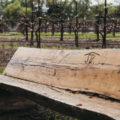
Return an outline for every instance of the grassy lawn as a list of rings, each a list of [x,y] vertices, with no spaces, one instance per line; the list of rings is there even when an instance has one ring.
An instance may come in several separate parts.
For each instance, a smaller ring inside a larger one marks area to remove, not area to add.
[[[94,33],[81,33],[81,31],[79,34],[79,38],[96,38],[96,34]],[[0,36],[25,36],[21,33],[16,33],[18,32],[14,33],[15,32],[11,33],[0,33]],[[64,33],[64,37],[74,37],[74,33],[69,34],[71,33]],[[42,32],[41,35],[42,36],[52,36],[52,34],[50,32],[46,33]],[[114,38],[113,36],[111,32],[110,34],[107,34],[107,38]],[[60,37],[60,33],[55,33],[54,36],[56,37]],[[115,38],[119,38],[120,38],[120,33],[116,33],[116,37]],[[30,32],[29,35],[30,37]],[[101,39],[101,34],[100,37]]]
[[[4,68],[2,67],[0,67],[0,74],[2,74],[4,70]]]

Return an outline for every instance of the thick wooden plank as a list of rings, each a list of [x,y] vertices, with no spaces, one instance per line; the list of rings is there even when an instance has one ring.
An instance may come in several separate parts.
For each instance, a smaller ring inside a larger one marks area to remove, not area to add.
[[[63,112],[65,114],[70,115],[70,116],[79,118],[81,120],[111,120],[115,119],[116,120],[120,120],[120,103],[110,101],[95,97],[90,97],[85,95],[79,94],[73,94],[67,91],[61,90],[62,89],[57,89],[54,87],[52,87],[31,82],[13,78],[5,76],[0,76],[0,86],[3,90],[3,88],[18,95],[23,95],[23,96],[35,101],[36,102],[41,105],[48,107],[59,112]]]
[[[4,75],[25,80],[32,81],[38,83],[44,84],[61,88],[80,91],[84,91],[96,93],[106,95],[104,96],[109,96],[120,100],[120,50],[118,49],[110,49],[98,50],[100,49],[92,50],[52,50],[46,49],[24,48],[19,48],[9,63],[6,69],[5,70]]]

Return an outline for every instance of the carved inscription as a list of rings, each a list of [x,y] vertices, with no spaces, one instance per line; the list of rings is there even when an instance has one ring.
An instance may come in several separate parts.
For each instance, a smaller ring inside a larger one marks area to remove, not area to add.
[[[96,56],[100,56],[101,55],[95,52],[91,52],[84,55],[88,57],[86,58],[85,63],[88,64],[93,64],[93,60],[94,60]]]

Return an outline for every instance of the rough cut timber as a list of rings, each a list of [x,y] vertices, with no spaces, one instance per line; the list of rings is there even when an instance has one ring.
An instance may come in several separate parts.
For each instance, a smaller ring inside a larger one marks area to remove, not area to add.
[[[120,103],[114,101],[102,99],[103,98],[92,97],[82,94],[77,93],[75,94],[68,91],[66,91],[52,87],[31,82],[22,80],[20,79],[16,79],[11,77],[3,76],[4,75],[0,76],[0,88],[3,90],[16,94],[17,96],[21,96],[29,99],[34,101],[39,104],[47,108],[49,108],[56,111],[61,113],[67,115],[77,118],[80,120],[120,120]]]
[[[72,91],[83,91],[96,93],[115,98],[120,100],[120,50],[116,49],[94,50],[54,50],[44,49],[24,48],[19,48],[9,63],[6,69],[5,70],[4,75],[10,76],[12,77],[21,79],[31,81],[38,83],[65,89],[68,89]]]
[[[72,114],[72,116],[79,118],[82,120],[114,120],[112,119],[120,120],[120,49],[108,49],[98,50],[100,49],[92,50],[52,50],[46,49],[24,48],[19,48],[9,63],[4,72],[4,75],[0,76],[0,88],[3,84],[7,86],[7,90],[12,90],[11,87],[13,87],[13,92],[19,93],[23,89],[22,95],[25,91],[25,96],[27,96],[39,103],[39,102],[46,105],[47,103],[46,100],[53,100],[47,104],[53,103],[54,105],[48,107],[57,108],[61,110],[59,111],[63,111],[65,105],[72,106],[69,109],[65,107],[65,111],[68,115]],[[59,106],[55,106],[53,101],[60,102]],[[42,98],[41,96],[47,97],[41,102],[40,102]],[[22,89],[17,92],[17,88]],[[32,93],[38,94],[34,96]],[[78,112],[78,115],[75,113]],[[62,110],[61,105],[63,108]]]

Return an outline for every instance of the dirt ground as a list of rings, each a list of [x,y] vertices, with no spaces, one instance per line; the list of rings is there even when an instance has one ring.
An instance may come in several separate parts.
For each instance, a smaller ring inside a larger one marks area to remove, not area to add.
[[[11,48],[7,48],[3,49],[1,47],[0,52],[0,67],[5,67],[10,60],[16,50],[16,49]]]
[[[75,48],[75,42],[74,37],[64,37],[64,40],[62,41],[60,41],[60,37],[53,36],[49,37],[50,36],[45,36],[43,37],[42,35],[41,40],[42,47],[43,46],[49,47],[54,46],[59,46],[57,47],[61,46],[69,48]],[[0,36],[0,44],[5,44],[9,42],[9,43],[13,44],[14,44],[14,43],[19,45],[17,46],[29,46],[30,42],[30,37],[28,42],[25,41],[25,37],[17,36]],[[97,42],[95,38],[79,38],[79,48],[85,48],[89,49],[94,48],[102,48],[102,39],[101,39],[98,41]],[[115,39],[111,38],[107,38],[107,48],[120,48],[120,40],[119,38]],[[34,47],[36,47],[36,41],[34,38]]]
[[[79,47],[77,48],[75,47],[74,38],[70,37],[66,37],[65,36],[64,41],[59,41],[59,37],[42,37],[42,39],[41,44],[42,48],[46,48],[61,49],[81,49],[102,48],[102,43],[101,43],[102,41],[97,42],[96,40],[90,39],[81,39],[80,37],[79,42]],[[20,37],[6,36],[1,37],[0,35],[0,67],[5,67],[13,55],[17,48],[22,46],[25,47],[31,47],[30,44],[30,42],[26,42],[24,37]],[[107,48],[120,48],[120,40],[107,40]],[[34,46],[32,47],[36,47],[36,43],[34,39]]]

